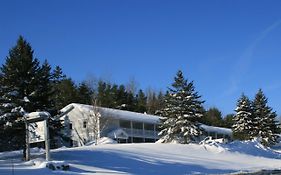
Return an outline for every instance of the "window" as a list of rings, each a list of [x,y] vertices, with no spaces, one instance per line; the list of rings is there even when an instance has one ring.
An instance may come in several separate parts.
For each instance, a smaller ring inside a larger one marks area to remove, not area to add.
[[[147,138],[145,138],[145,142],[152,143],[156,142],[155,141],[155,139]]]
[[[144,125],[144,129],[147,130],[155,131],[154,130],[154,125],[153,124],[149,124],[145,123]]]
[[[133,129],[143,129],[143,123],[137,122],[133,122]]]
[[[83,123],[83,128],[86,128],[87,126],[87,122],[85,120]]]
[[[120,120],[120,127],[123,128],[131,128],[131,126],[130,121]]]
[[[144,138],[137,137],[133,137],[133,143],[143,143],[144,142]]]
[[[72,130],[72,123],[69,123],[69,129]]]

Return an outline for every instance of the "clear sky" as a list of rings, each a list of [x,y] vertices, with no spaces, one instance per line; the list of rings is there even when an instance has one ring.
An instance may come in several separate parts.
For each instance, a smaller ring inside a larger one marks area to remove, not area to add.
[[[142,89],[151,88],[164,91],[172,82],[177,70],[181,69],[189,80],[194,80],[196,89],[205,101],[205,107],[218,107],[224,114],[233,113],[237,100],[243,92],[251,98],[253,98],[258,89],[262,88],[269,100],[269,105],[281,115],[281,75],[280,71],[281,59],[281,1],[263,0],[223,0],[219,1],[213,0],[169,0],[91,0],[87,1],[53,0],[44,1],[32,0],[25,1],[19,0],[2,0],[0,4],[0,63],[3,64],[9,50],[15,43],[19,35],[23,35],[31,44],[37,57],[41,60],[48,59],[51,65],[58,65],[62,67],[65,74],[73,78],[77,83],[92,75],[105,78],[117,83],[127,83],[130,79],[134,78]]]

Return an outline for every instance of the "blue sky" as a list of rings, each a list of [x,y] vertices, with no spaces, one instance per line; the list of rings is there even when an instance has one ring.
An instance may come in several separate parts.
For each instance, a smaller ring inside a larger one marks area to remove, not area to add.
[[[126,83],[132,78],[136,80],[142,89],[151,88],[158,90],[165,90],[172,82],[177,70],[181,69],[189,80],[194,80],[196,89],[205,101],[205,107],[218,107],[224,114],[233,113],[237,100],[243,92],[251,98],[253,98],[258,89],[262,88],[269,99],[269,105],[281,115],[281,81],[280,77],[281,49],[281,1],[266,0],[262,1],[252,0],[226,0],[217,1],[213,0],[199,1],[134,0],[66,1],[34,1],[7,0],[0,2],[0,63],[3,64],[9,50],[15,43],[19,35],[23,35],[31,44],[35,51],[35,55],[41,60],[47,59],[53,65],[58,65],[62,67],[64,72],[78,83],[91,75],[105,78],[117,83]]]

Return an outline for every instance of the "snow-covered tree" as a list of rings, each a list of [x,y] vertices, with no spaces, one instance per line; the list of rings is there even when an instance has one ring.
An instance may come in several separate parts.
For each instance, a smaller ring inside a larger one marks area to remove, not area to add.
[[[240,139],[245,140],[251,139],[254,137],[255,129],[256,129],[254,123],[253,112],[251,102],[248,97],[243,94],[242,95],[239,100],[238,100],[236,109],[235,110],[236,113],[233,119],[234,121],[234,123],[232,127],[233,129],[233,133],[235,137]]]
[[[0,81],[1,85],[0,94],[1,95],[0,102],[0,126],[3,132],[0,138],[2,135],[7,142],[0,146],[0,149],[7,150],[19,149],[24,147],[25,139],[24,113],[33,112],[39,110],[50,111],[53,106],[50,100],[51,92],[50,82],[51,74],[50,72],[51,68],[46,60],[41,66],[39,60],[33,57],[33,51],[30,44],[20,36],[16,45],[10,51],[4,63],[0,68],[1,72]]]
[[[200,100],[201,96],[198,95],[198,92],[196,92],[193,83],[193,81],[189,82],[184,78],[182,71],[178,71],[171,88],[169,88],[169,91],[165,98],[165,107],[161,112],[162,116],[161,121],[161,127],[160,125],[161,130],[159,134],[163,142],[170,142],[174,140],[178,141],[180,143],[189,143],[196,140],[196,137],[202,133],[198,127],[198,120],[203,116],[202,112],[203,110],[202,104],[205,102]]]
[[[259,93],[257,93],[253,102],[254,119],[255,123],[254,122],[256,129],[254,135],[262,139],[263,144],[268,145],[276,143],[278,131],[277,127],[276,118],[276,113],[272,111],[272,108],[267,105],[267,101],[268,101],[263,92],[260,88],[258,92]]]

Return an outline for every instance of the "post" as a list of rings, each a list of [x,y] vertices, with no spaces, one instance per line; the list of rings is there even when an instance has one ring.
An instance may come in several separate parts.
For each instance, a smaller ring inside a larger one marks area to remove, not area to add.
[[[47,117],[44,121],[44,128],[45,134],[44,132],[45,138],[45,144],[46,158],[47,161],[50,161],[50,149],[49,134],[48,123],[48,119]]]
[[[133,143],[133,125],[132,121],[130,121],[131,135],[131,143]]]
[[[143,122],[142,125],[142,132],[143,138],[143,142],[145,142],[145,127]]]
[[[30,151],[29,136],[29,124],[26,120],[25,123],[25,128],[26,134],[25,132],[26,136],[26,149],[25,147],[26,151],[25,160],[28,161],[30,160]]]
[[[156,142],[156,124],[153,124],[154,128],[153,126],[154,135],[153,133],[154,137],[154,142]]]

